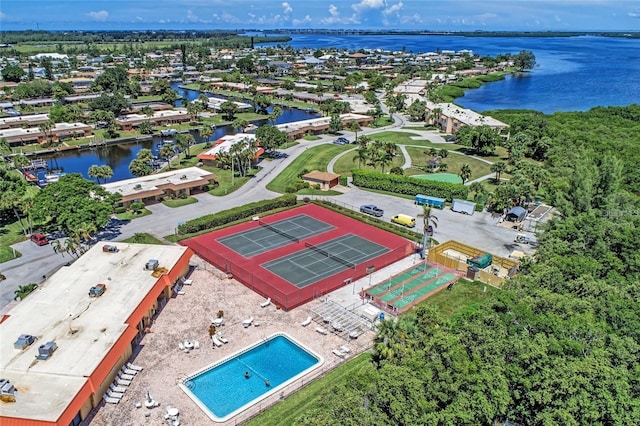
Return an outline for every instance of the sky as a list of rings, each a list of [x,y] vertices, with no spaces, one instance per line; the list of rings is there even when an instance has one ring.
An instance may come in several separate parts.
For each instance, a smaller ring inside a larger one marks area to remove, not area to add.
[[[0,31],[34,29],[46,30],[183,29],[349,29],[454,31],[499,30],[538,31],[640,31],[640,1],[636,0],[290,0],[286,1],[266,0],[0,0]]]

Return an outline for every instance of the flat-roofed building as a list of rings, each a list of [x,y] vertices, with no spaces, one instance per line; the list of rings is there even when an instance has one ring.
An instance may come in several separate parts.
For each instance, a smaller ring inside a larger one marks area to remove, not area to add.
[[[186,111],[185,109],[179,109],[175,110],[164,110],[154,111],[153,117],[137,113],[125,115],[116,119],[116,123],[123,131],[130,131],[139,126],[143,122],[147,121],[155,124],[156,125],[164,125],[181,123],[191,121],[191,116]]]
[[[190,248],[178,246],[110,243],[116,249],[104,250],[104,244],[97,244],[72,264],[59,270],[34,292],[8,312],[0,320],[0,377],[8,381],[17,390],[14,394],[15,402],[0,402],[0,424],[16,426],[53,425],[78,425],[99,404],[119,370],[131,356],[134,350],[150,327],[153,319],[172,295],[175,285],[189,270],[189,261],[193,253]],[[99,297],[89,297],[89,289],[103,283],[106,289]],[[36,340],[29,346],[20,335],[34,336]]]
[[[434,103],[430,101],[425,101],[427,118],[426,123],[438,126],[447,133],[454,134],[463,126],[469,126],[474,127],[483,126],[487,126],[502,133],[509,128],[509,125],[489,116],[485,116],[476,112],[451,103]]]
[[[314,170],[302,176],[303,181],[309,183],[312,187],[317,186],[321,190],[327,191],[336,186],[339,185],[339,181],[340,175],[338,174]]]
[[[331,117],[320,117],[318,118],[304,120],[283,124],[275,125],[278,129],[286,133],[289,140],[294,140],[303,137],[307,134],[312,134],[316,135],[326,132],[329,128]],[[373,122],[373,118],[371,116],[352,113],[348,113],[339,115],[342,122],[343,126],[347,126],[351,122],[357,122],[360,126],[365,127],[369,125]]]
[[[11,146],[18,146],[36,143],[57,142],[67,138],[86,137],[91,135],[93,131],[91,127],[83,123],[56,123],[52,129],[46,133],[42,131],[37,127],[23,128],[12,128],[0,130],[0,138],[5,138]]]
[[[217,140],[213,147],[199,154],[198,153],[198,158],[202,161],[204,165],[218,167],[221,154],[228,153],[233,145],[241,142],[249,145],[249,144],[254,146],[254,151],[253,162],[256,162],[261,154],[264,153],[264,149],[258,145],[256,145],[256,137],[254,134],[242,133],[237,133],[239,134],[226,135]]]
[[[49,115],[45,113],[40,114],[35,114],[16,116],[6,117],[0,118],[0,129],[16,128],[31,127],[36,127],[41,124],[47,122],[49,119]]]
[[[216,176],[212,173],[197,167],[190,167],[181,169],[124,180],[109,183],[101,185],[109,192],[120,194],[122,197],[121,202],[123,206],[128,208],[131,203],[136,202],[150,203],[160,201],[164,197],[174,198],[177,197],[188,196],[197,191],[205,191],[207,186],[215,182]]]

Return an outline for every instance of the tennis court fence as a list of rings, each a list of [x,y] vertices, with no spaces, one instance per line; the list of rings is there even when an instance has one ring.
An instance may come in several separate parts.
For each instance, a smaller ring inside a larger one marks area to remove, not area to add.
[[[196,240],[191,240],[189,245],[195,252],[217,268],[239,281],[247,287],[265,297],[270,297],[274,303],[288,310],[322,296],[343,286],[347,283],[367,276],[367,267],[374,266],[379,270],[413,253],[415,248],[414,243],[408,242],[389,251],[369,261],[356,265],[346,262],[354,266],[305,287],[299,288],[263,268],[256,268],[254,259],[247,259],[240,256],[231,256],[217,252],[213,249],[205,246]]]

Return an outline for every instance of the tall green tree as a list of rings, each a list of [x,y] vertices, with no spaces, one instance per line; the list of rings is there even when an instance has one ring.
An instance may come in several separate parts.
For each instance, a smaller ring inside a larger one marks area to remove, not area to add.
[[[285,132],[281,131],[276,127],[272,125],[266,124],[262,124],[256,131],[256,138],[260,146],[268,152],[273,150],[283,145],[287,142],[287,136]]]
[[[51,228],[60,230],[69,235],[82,224],[94,225],[98,230],[107,224],[114,209],[114,205],[121,199],[121,195],[110,193],[96,183],[85,179],[79,174],[69,174],[62,176],[58,181],[48,185],[35,196],[34,203],[34,218],[48,224]]]
[[[463,164],[459,173],[459,175],[462,180],[463,184],[469,180],[471,176],[472,172],[471,171],[471,167],[467,164]]]

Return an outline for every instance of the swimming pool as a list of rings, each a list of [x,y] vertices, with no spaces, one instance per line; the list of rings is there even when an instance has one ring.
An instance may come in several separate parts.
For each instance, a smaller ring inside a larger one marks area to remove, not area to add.
[[[284,333],[277,333],[245,349],[199,371],[187,378],[179,385],[187,394],[212,420],[221,422],[227,420],[262,399],[276,392],[291,382],[320,366],[323,362],[322,357],[314,354]],[[268,380],[269,386],[265,385]]]

